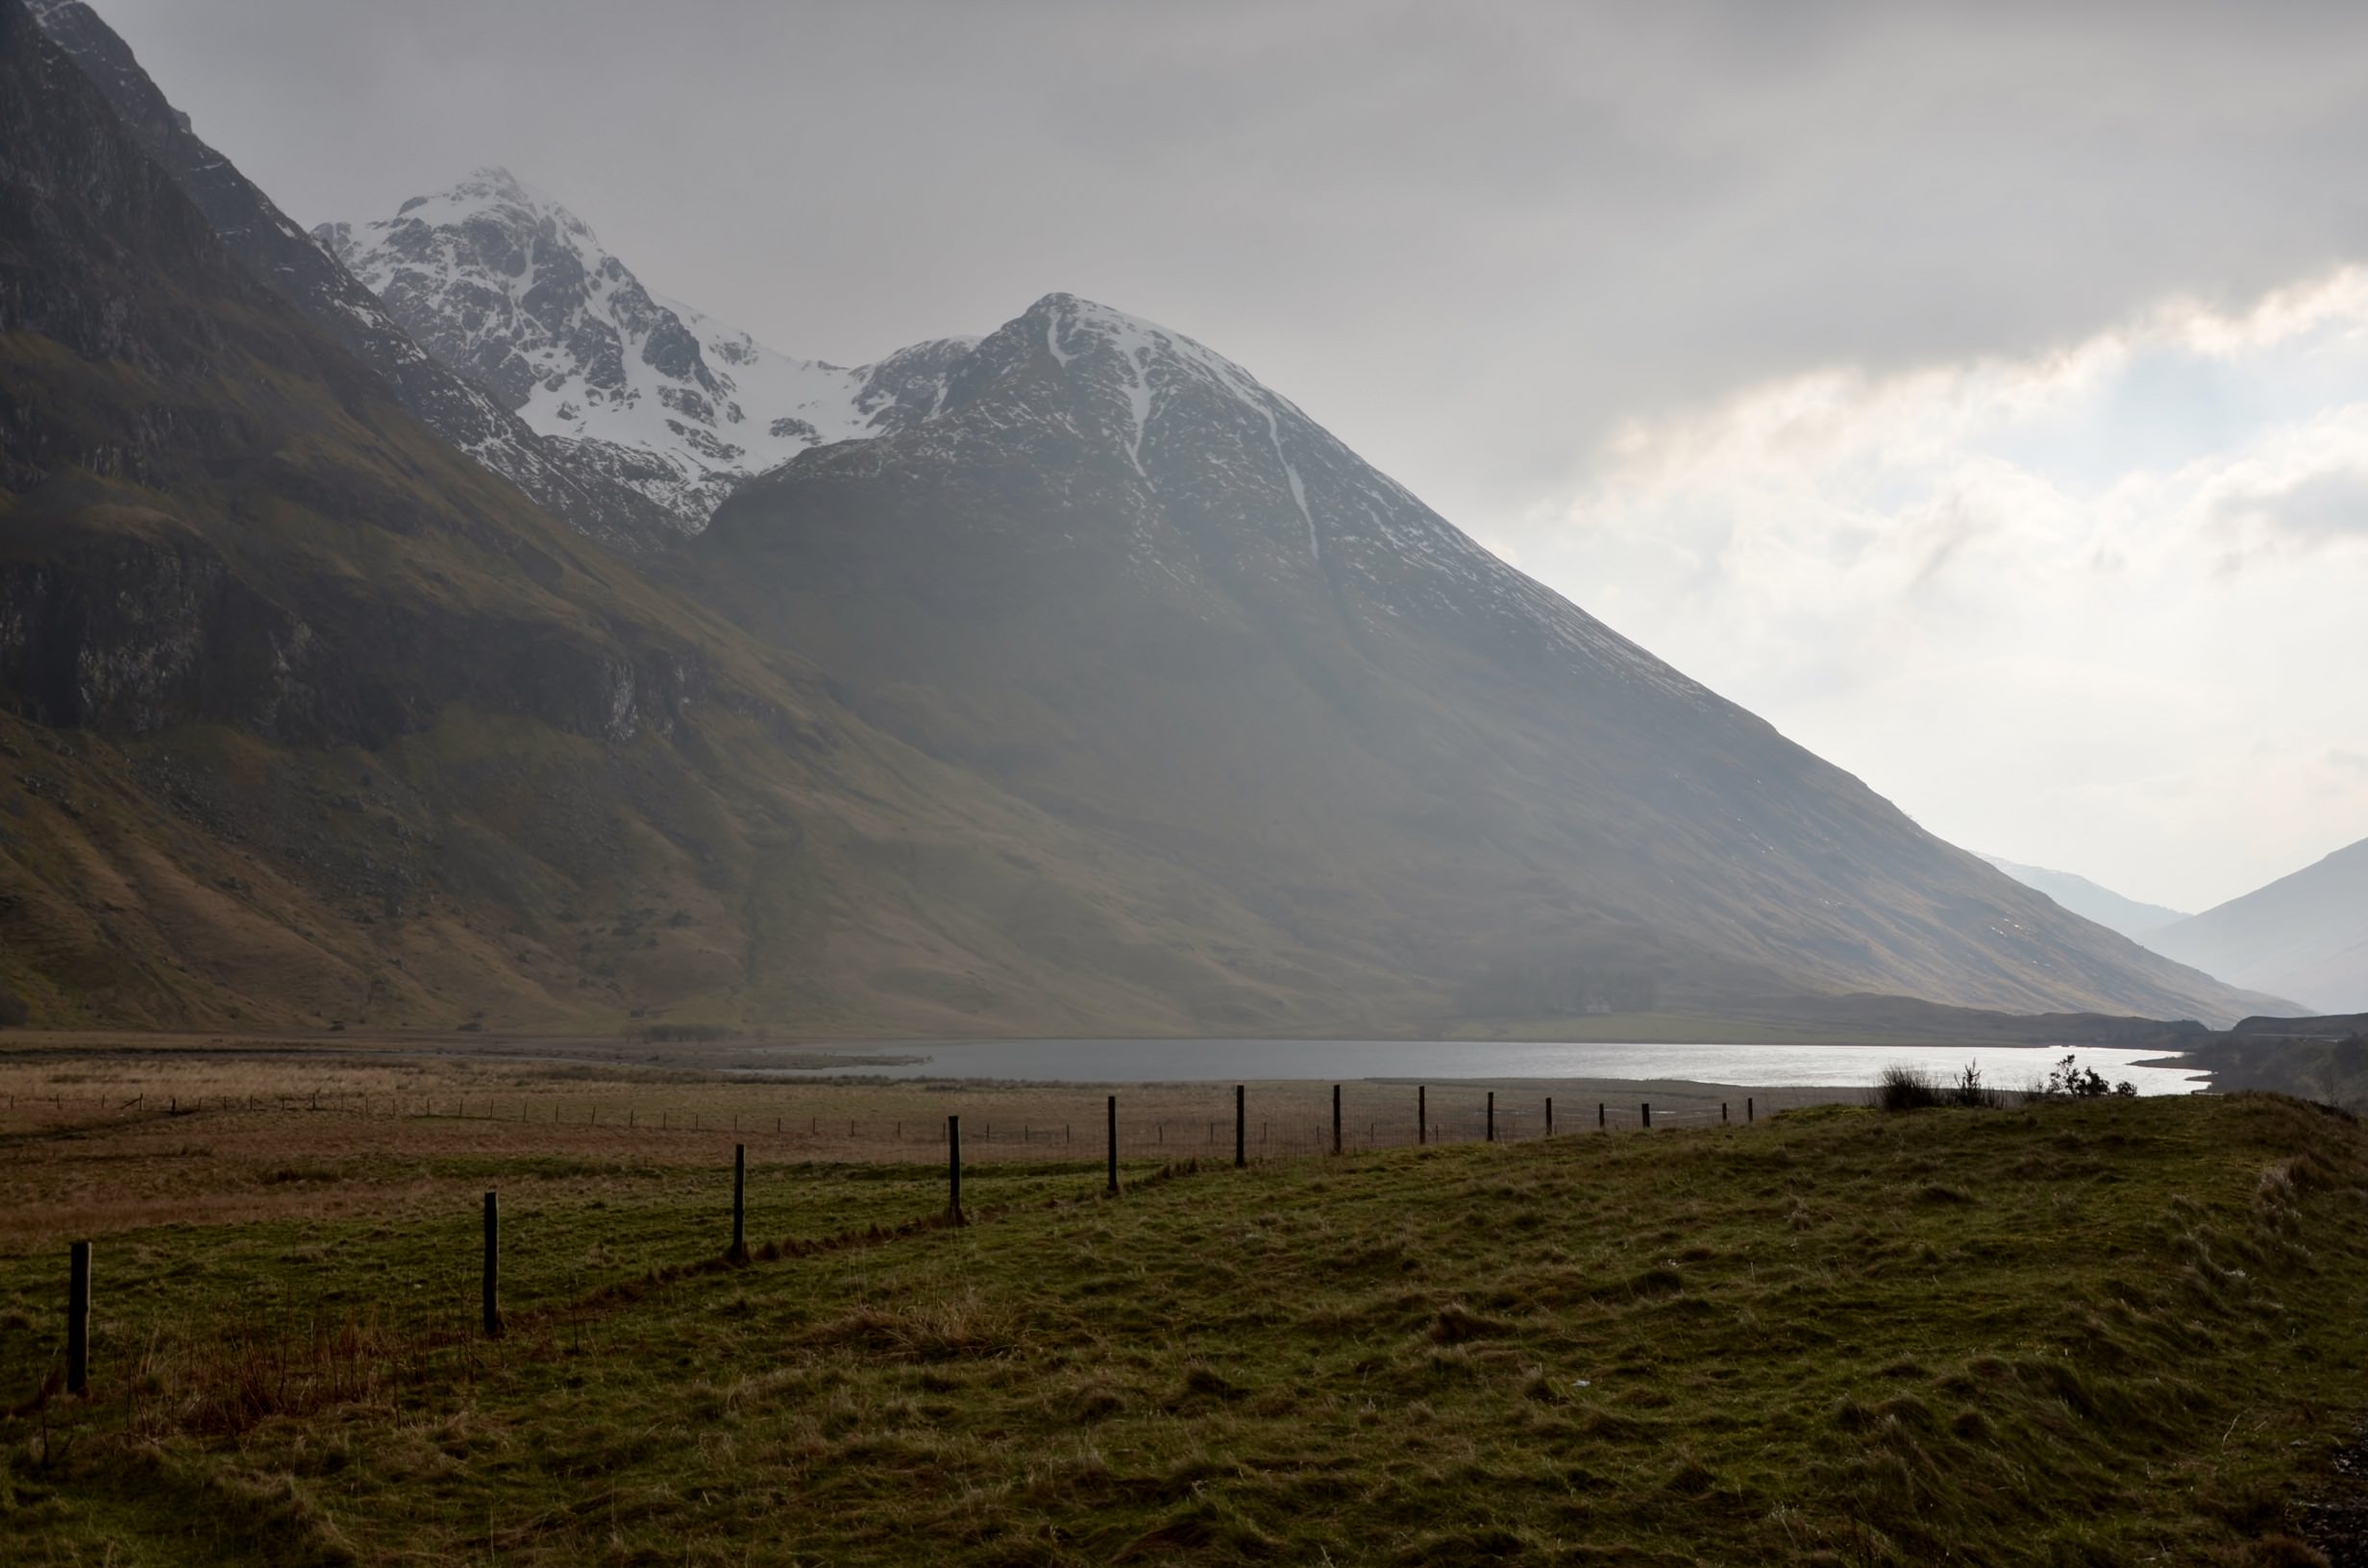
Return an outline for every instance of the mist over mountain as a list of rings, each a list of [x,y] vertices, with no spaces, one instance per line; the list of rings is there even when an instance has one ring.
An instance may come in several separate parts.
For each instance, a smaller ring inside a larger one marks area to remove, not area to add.
[[[1630,975],[1696,1001],[1782,989],[1908,992],[1966,1005],[2226,1015],[2233,993],[2083,920],[1923,831],[1872,793],[1493,557],[1237,365],[1189,338],[1099,305],[1055,293],[988,336],[951,368],[942,406],[899,432],[813,450],[739,490],[686,552],[685,589],[834,673],[835,688],[867,720],[1064,818],[1106,825],[1200,870],[1313,941],[1436,973],[1473,1013],[1549,1014]]]
[[[2368,841],[2360,841],[2261,888],[2148,935],[2147,944],[2180,962],[2206,968],[2234,984],[2296,998],[2309,1010],[2331,1015],[2368,1011]]]
[[[482,385],[541,434],[559,444],[574,469],[631,489],[658,507],[684,532],[696,531],[738,482],[821,442],[855,439],[895,429],[934,406],[943,394],[946,368],[973,340],[927,341],[856,370],[792,358],[688,306],[656,298],[573,213],[530,192],[506,171],[488,167],[442,192],[407,201],[393,217],[364,224],[322,224],[313,236],[380,297],[396,320],[443,362]]]
[[[2044,893],[2065,909],[2144,944],[2148,934],[2189,918],[2184,912],[2130,898],[2081,875],[2026,865],[1985,853],[1981,858],[2026,885]]]
[[[2270,1003],[2138,949],[1924,832],[1877,796],[1490,554],[1234,362],[1175,331],[1055,293],[979,340],[929,344],[856,373],[785,359],[650,293],[562,211],[495,176],[336,242],[411,311],[383,314],[228,166],[207,166],[127,57],[53,44],[17,0],[0,8],[0,979],[40,1021],[599,1023],[654,1013],[840,1033],[1427,1033],[1465,1025],[1533,1030],[1605,1005],[1638,1012],[1879,992],[1985,1008],[2231,1018]],[[654,530],[555,505],[502,464],[518,453],[666,513]],[[459,445],[421,387],[478,397],[481,378],[518,444]]]
[[[1302,1029],[1419,1005],[1418,986],[1339,962],[1281,984],[1181,948],[1177,929],[1224,930],[1260,954],[1291,952],[1283,934],[1122,843],[1071,828],[883,737],[839,708],[810,666],[762,649],[557,521],[410,416],[385,381],[255,277],[17,0],[0,0],[0,999],[31,1022],[318,1028],[333,1023],[618,1026],[637,1010],[848,1033],[1184,1031],[1213,994],[1263,1023]],[[1008,921],[1024,904],[1061,941]]]
[[[220,241],[250,274],[288,301],[312,325],[382,378],[408,413],[576,527],[612,544],[632,545],[664,532],[667,515],[639,493],[557,456],[530,429],[414,343],[376,296],[353,279],[228,160],[203,141],[142,71],[129,47],[82,0],[37,0],[31,8],[39,24],[109,100],[124,126],[207,218]]]

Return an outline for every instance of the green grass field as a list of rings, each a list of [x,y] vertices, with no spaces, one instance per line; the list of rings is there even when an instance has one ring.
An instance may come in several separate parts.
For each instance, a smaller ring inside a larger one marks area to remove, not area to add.
[[[103,1241],[93,1398],[33,1400],[0,1423],[0,1559],[13,1563],[649,1563],[2311,1562],[2296,1532],[2368,1406],[2368,1138],[2350,1120],[2283,1100],[2248,1096],[1887,1115],[1854,1109],[1796,1112],[1756,1126],[1391,1152],[1190,1171],[1102,1200],[1098,1166],[995,1166],[973,1179],[971,1227],[899,1229],[943,1203],[930,1166],[768,1168],[752,1188],[752,1241],[840,1241],[732,1270],[713,1265],[726,1220],[711,1175],[538,1159],[482,1168],[504,1193],[509,1334],[474,1338],[476,1234],[467,1214],[156,1227]],[[63,1248],[0,1258],[1,1397],[22,1400],[54,1358]]]

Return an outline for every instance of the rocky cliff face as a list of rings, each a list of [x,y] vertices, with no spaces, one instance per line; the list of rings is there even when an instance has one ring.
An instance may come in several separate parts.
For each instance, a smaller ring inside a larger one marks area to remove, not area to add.
[[[485,392],[418,347],[378,300],[192,130],[187,117],[168,104],[127,46],[82,0],[41,0],[32,12],[46,34],[102,93],[137,144],[186,196],[240,267],[295,306],[310,323],[385,380],[405,408],[450,442],[586,533],[622,548],[645,548],[671,536],[670,519],[639,492],[599,473],[581,471]]]
[[[488,167],[444,191],[409,200],[389,219],[323,225],[313,234],[382,300],[387,310],[440,360],[484,386],[564,453],[571,467],[630,488],[663,509],[682,532],[695,532],[739,482],[818,443],[859,439],[902,428],[937,405],[948,368],[972,346],[968,339],[920,343],[871,366],[849,369],[777,354],[733,327],[655,296],[575,214],[529,190],[505,170]]]

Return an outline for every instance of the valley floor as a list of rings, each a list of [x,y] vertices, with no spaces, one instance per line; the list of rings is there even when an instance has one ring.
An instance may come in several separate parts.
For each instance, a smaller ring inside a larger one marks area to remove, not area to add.
[[[1457,1142],[1410,1148],[1408,1089],[1349,1085],[1344,1157],[1328,1158],[1327,1086],[1253,1086],[1270,1159],[1230,1169],[1229,1090],[1206,1085],[1123,1089],[1125,1193],[1101,1195],[1101,1093],[1072,1086],[746,1084],[658,1065],[398,1052],[371,1041],[296,1064],[227,1039],[155,1054],[17,1037],[0,1068],[0,1536],[11,1563],[501,1562],[2303,1562],[2318,1505],[2347,1502],[2334,1462],[2368,1410],[2368,1135],[2347,1117],[2259,1095],[1889,1115],[1832,1105],[1719,1125],[1707,1099],[1686,1126],[1534,1137],[1491,1145],[1463,1137],[1471,1090],[1431,1090]],[[58,1367],[66,1239],[96,1243],[92,1396],[37,1393]],[[478,1335],[479,1194],[502,1194],[506,1335]],[[724,1265],[733,1142],[750,1145],[751,1264]],[[961,1115],[971,1224],[947,1229],[941,1128]]]

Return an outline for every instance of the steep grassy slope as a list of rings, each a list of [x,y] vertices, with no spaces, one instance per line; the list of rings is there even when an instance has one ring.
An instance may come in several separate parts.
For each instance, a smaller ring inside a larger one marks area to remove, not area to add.
[[[2149,933],[2189,918],[2184,912],[2130,898],[2081,875],[2018,863],[1986,854],[1981,857],[2022,883],[2043,893],[2068,910],[2141,943]]]
[[[117,1311],[99,1396],[0,1423],[0,1521],[25,1561],[904,1562],[2308,1563],[2290,1539],[2368,1406],[2368,1232],[2360,1225],[2368,1150],[2357,1125],[2289,1102],[2243,1098],[2045,1106],[2027,1113],[1796,1113],[1752,1128],[1435,1149],[1199,1173],[1099,1200],[1095,1169],[983,1171],[972,1189],[985,1221],[719,1270],[717,1215],[664,1168],[472,1167],[504,1190],[522,1292],[502,1343],[470,1342],[467,1214],[160,1229],[108,1239]],[[933,1209],[932,1171],[762,1174],[756,1235],[801,1242]],[[56,1252],[0,1262],[0,1301],[43,1311],[61,1266]],[[300,1169],[328,1209],[382,1173],[347,1162]]]

